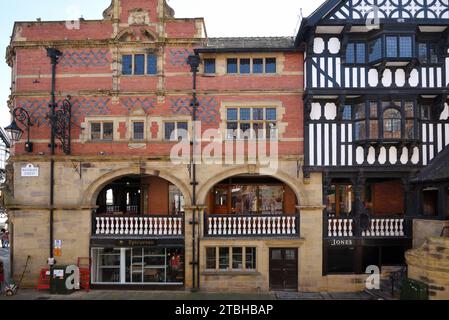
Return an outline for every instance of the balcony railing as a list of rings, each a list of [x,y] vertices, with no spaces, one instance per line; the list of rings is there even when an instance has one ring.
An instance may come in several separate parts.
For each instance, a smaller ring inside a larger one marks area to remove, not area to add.
[[[407,220],[403,217],[394,216],[396,217],[392,217],[372,218],[370,222],[370,227],[366,230],[362,231],[361,236],[367,238],[387,238],[404,237],[408,236],[408,229]],[[329,238],[338,238],[355,237],[355,221],[351,218],[327,218],[327,223],[325,220],[325,235]]]
[[[249,237],[253,236],[272,237],[292,237],[299,236],[299,215],[288,216],[262,215],[205,215],[205,227],[204,231],[206,236],[211,237]]]
[[[182,217],[158,216],[126,215],[93,215],[93,234],[99,236],[159,236],[163,237],[176,236],[182,236],[184,233],[184,225]]]
[[[97,214],[112,214],[119,213],[134,214],[138,214],[139,212],[139,206],[137,205],[108,205],[104,206],[100,206],[97,210]]]

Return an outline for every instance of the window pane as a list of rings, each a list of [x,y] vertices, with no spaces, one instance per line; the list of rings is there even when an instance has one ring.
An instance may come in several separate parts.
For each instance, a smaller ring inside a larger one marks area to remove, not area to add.
[[[153,75],[157,74],[157,55],[153,54],[149,54],[147,57],[147,74]]]
[[[171,122],[166,122],[165,125],[165,140],[170,140],[172,139],[172,134],[174,134],[175,130],[175,123]],[[176,139],[174,136],[173,138]]]
[[[259,186],[259,194],[260,210],[259,210],[261,214],[270,215],[282,215],[284,206],[284,186],[277,186],[271,185],[269,186]]]
[[[354,43],[350,43],[347,45],[346,54],[346,63],[355,63],[355,45]]]
[[[215,74],[216,72],[216,60],[214,59],[205,59],[204,61],[205,69],[205,73],[208,74]]]
[[[122,74],[125,75],[131,75],[132,73],[132,55],[124,55],[122,58]]]
[[[249,74],[250,72],[250,59],[240,59],[240,73],[243,74]]]
[[[100,140],[101,138],[101,123],[91,123],[91,140]]]
[[[251,248],[247,248],[245,249],[246,255],[246,269],[251,270],[255,270],[256,268],[256,248],[252,247]]]
[[[406,133],[406,139],[413,139],[415,138],[414,129],[414,120],[407,120],[406,123],[406,129],[405,127]]]
[[[427,52],[427,44],[425,43],[419,43],[418,48],[418,57],[421,63],[428,63]]]
[[[188,123],[186,122],[179,122],[177,125],[177,129],[178,131],[177,133],[178,137],[176,138],[181,139],[187,139],[188,137]]]
[[[266,73],[275,73],[277,72],[276,67],[276,58],[267,58],[266,61]]]
[[[258,74],[264,73],[263,72],[263,59],[259,58],[255,59],[253,59],[253,73]]]
[[[431,120],[431,106],[429,105],[421,105],[421,119],[426,120]]]
[[[399,41],[400,57],[412,57],[412,37],[406,36],[408,37],[400,37]]]
[[[232,248],[232,269],[236,269],[241,270],[243,269],[243,248],[239,247],[241,248]]]
[[[238,119],[238,110],[236,109],[228,109],[227,112],[227,120],[230,121],[237,121]]]
[[[206,269],[216,270],[216,248],[206,248]]]
[[[355,105],[355,117],[357,120],[364,119],[365,119],[365,105],[364,103],[360,103]]]
[[[139,54],[134,56],[135,60],[134,73],[136,75],[143,75],[145,71],[144,67],[145,55],[141,54]]]
[[[356,133],[355,131],[356,140],[361,140],[366,139],[366,128],[365,121],[358,121],[357,123],[356,121],[355,127]]]
[[[239,137],[241,138],[245,137],[246,138],[250,138],[250,131],[248,131],[252,128],[251,127],[250,123],[241,123],[240,125],[240,129],[242,132],[243,133],[243,137]]]
[[[352,118],[352,106],[350,105],[345,105],[344,107],[343,114],[342,116],[343,120],[351,120]]]
[[[372,118],[376,118],[378,117],[377,110],[377,102],[371,102],[370,105],[370,117]]]
[[[143,140],[144,138],[144,123],[142,122],[137,122],[133,123],[133,139],[136,140]]]
[[[229,248],[219,248],[219,269],[222,270],[228,270],[229,268]]]
[[[238,123],[236,122],[229,122],[231,123],[227,123],[227,139],[233,139],[237,137],[236,132],[236,131],[238,128]]]
[[[405,116],[408,118],[413,118],[414,116],[414,103],[406,100],[404,108],[405,110]]]
[[[379,38],[370,43],[369,46],[369,61],[372,62],[382,58],[382,40],[383,39]]]
[[[387,57],[397,57],[397,37],[386,37],[386,42],[387,50],[386,55],[387,53]]]
[[[391,108],[387,109],[384,113],[384,136],[385,138],[394,139],[400,139],[401,137],[401,114],[398,110]]]
[[[277,124],[275,123],[268,123],[267,134],[267,139],[269,139],[276,140],[278,137],[278,133]]]
[[[112,141],[113,139],[113,123],[103,123],[103,140],[108,140]]]
[[[433,43],[434,44],[429,44],[429,57],[430,63],[437,63],[439,62],[438,55],[439,48],[438,45]]]
[[[263,120],[264,118],[264,109],[262,108],[256,108],[254,109],[253,110],[253,120]]]
[[[357,43],[356,46],[356,55],[357,53],[356,63],[361,63],[359,64],[365,63],[365,53],[366,55],[365,48],[365,44],[363,43]]]
[[[237,59],[233,58],[231,59],[227,59],[227,73],[232,74],[234,74],[238,72],[237,65]]]
[[[377,139],[379,137],[378,130],[378,120],[370,120],[370,139]]]
[[[277,112],[276,108],[269,108],[267,109],[266,110],[266,120],[273,121],[273,120],[276,121],[277,119]]]
[[[251,109],[249,108],[241,108],[240,111],[240,120],[247,121],[251,120]]]
[[[262,139],[264,136],[264,124],[262,123],[254,123],[253,125],[253,129],[255,136],[252,138],[257,138],[255,137]]]

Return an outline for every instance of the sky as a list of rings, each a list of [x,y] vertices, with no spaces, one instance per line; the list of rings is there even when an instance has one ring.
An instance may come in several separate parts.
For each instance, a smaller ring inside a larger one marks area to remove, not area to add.
[[[168,0],[169,5],[175,10],[177,18],[201,17],[205,18],[207,32],[209,37],[256,36],[293,36],[297,27],[301,12],[306,16],[313,12],[324,0],[189,0]],[[7,102],[10,91],[10,76],[11,70],[4,59],[6,48],[9,43],[14,21],[33,21],[40,17],[43,21],[76,19],[82,16],[85,19],[101,19],[103,11],[109,6],[111,0],[41,0],[37,1],[23,0],[6,1],[2,0],[0,4],[0,62],[0,126],[4,127],[10,124],[10,117],[7,107]]]

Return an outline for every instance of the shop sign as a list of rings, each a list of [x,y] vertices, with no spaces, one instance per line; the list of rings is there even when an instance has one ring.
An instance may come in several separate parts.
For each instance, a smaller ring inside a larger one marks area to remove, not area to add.
[[[338,247],[353,246],[354,244],[353,240],[347,239],[331,239],[333,240],[329,240],[329,245],[333,247]]]
[[[117,244],[121,247],[125,246],[132,247],[148,247],[157,245],[157,242],[154,240],[119,240]]]
[[[39,167],[35,166],[32,164],[27,164],[26,166],[21,168],[21,176],[24,177],[39,177]]]

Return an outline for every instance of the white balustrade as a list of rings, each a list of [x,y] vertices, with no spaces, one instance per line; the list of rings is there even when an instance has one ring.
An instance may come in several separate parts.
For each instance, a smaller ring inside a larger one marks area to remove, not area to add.
[[[182,218],[164,217],[153,217],[149,216],[145,217],[120,217],[100,216],[94,218],[95,224],[95,234],[100,235],[114,236],[115,235],[129,235],[136,236],[140,235],[165,236],[178,236],[183,234]]]
[[[362,231],[362,237],[384,238],[399,237],[405,236],[404,229],[404,218],[376,218],[371,220],[370,227],[366,230]],[[329,218],[327,225],[327,233],[328,237],[354,237],[353,228],[353,219],[339,218]]]
[[[297,235],[298,231],[296,225],[297,217],[288,216],[242,216],[244,217],[232,216],[226,217],[220,216],[216,217],[212,216],[208,216],[206,220],[208,224],[205,229],[207,235],[212,236],[254,236],[286,236]]]

